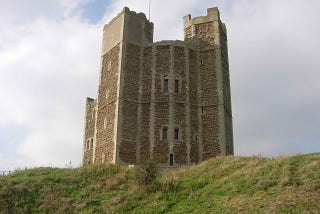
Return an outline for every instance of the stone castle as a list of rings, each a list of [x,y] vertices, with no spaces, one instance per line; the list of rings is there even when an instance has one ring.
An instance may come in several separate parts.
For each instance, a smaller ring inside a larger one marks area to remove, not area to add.
[[[96,99],[87,98],[86,103],[84,140],[83,147],[83,165],[98,163],[138,164],[151,160],[165,167],[169,166],[173,167],[197,163],[212,157],[224,155],[233,155],[233,136],[229,70],[226,26],[221,22],[218,8],[207,8],[207,15],[193,18],[189,15],[184,17],[184,41],[162,41],[153,43],[153,23],[149,21],[143,13],[137,13],[125,8],[104,27],[98,94]]]

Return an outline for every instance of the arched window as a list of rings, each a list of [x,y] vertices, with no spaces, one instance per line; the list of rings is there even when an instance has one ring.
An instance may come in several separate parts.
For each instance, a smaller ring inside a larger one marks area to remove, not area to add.
[[[169,91],[169,80],[168,76],[164,76],[163,81],[163,93],[168,93]]]
[[[174,94],[176,94],[176,95],[180,93],[181,91],[182,81],[181,76],[177,74],[176,76],[175,74],[174,85]]]
[[[90,146],[92,150],[93,148],[93,139],[91,139],[91,146]]]
[[[87,140],[86,147],[87,152],[89,149],[89,140]]]
[[[174,93],[177,94],[179,93],[179,80],[177,79],[175,79],[174,86]]]
[[[162,140],[168,140],[168,127],[164,126],[162,129]]]
[[[177,140],[179,139],[179,128],[175,128],[174,131],[174,139]]]

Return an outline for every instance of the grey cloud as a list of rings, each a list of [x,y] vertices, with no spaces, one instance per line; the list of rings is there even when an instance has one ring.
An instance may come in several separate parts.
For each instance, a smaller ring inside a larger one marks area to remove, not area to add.
[[[315,139],[319,140],[319,134],[315,127],[319,127],[320,119],[317,111],[320,105],[319,97],[320,89],[317,82],[320,76],[318,72],[320,67],[314,60],[315,56],[319,56],[319,51],[313,47],[320,46],[316,35],[320,35],[320,27],[310,27],[317,26],[316,22],[320,17],[316,9],[320,7],[319,2],[309,6],[307,1],[277,1],[260,2],[246,7],[240,7],[244,3],[252,3],[252,1],[241,1],[235,3],[229,17],[229,41],[233,103],[235,127],[235,142],[238,153],[247,155],[257,153],[266,155],[289,154],[303,152],[310,152],[309,145],[315,151],[320,151],[320,145],[314,147]],[[247,14],[249,6],[254,13]],[[298,147],[297,140],[302,146]],[[314,19],[317,15],[318,19]]]
[[[8,154],[0,149],[1,161],[0,168],[8,167],[3,164],[15,158],[26,161],[19,162],[11,161],[21,167],[32,165],[41,165],[50,164],[56,166],[63,166],[71,160],[73,164],[79,164],[81,157],[82,134],[85,96],[94,96],[96,92],[99,66],[100,43],[101,37],[98,26],[90,26],[77,19],[67,19],[62,22],[43,21],[34,23],[24,35],[23,39],[17,39],[13,46],[0,52],[1,60],[0,65],[0,98],[6,102],[0,104],[1,117],[0,122],[1,126],[16,125],[28,126],[28,131],[15,148],[15,153]],[[9,142],[0,142],[7,146]],[[12,30],[12,35],[17,32]],[[18,136],[22,134],[17,132]]]

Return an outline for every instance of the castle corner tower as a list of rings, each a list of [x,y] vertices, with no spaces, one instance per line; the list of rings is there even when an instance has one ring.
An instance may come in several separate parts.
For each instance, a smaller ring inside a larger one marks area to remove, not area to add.
[[[227,33],[225,25],[221,20],[219,11],[217,7],[212,8],[207,8],[207,16],[196,17],[192,19],[190,14],[184,17],[184,36],[186,41],[194,42],[198,42],[199,50],[198,55],[200,63],[198,75],[199,75],[199,97],[203,112],[201,123],[206,124],[211,124],[212,127],[205,126],[207,130],[203,130],[202,139],[203,149],[203,159],[212,156],[210,147],[213,147],[212,142],[215,142],[215,151],[220,150],[220,155],[229,155],[233,154],[233,133],[230,86],[229,67],[227,40]],[[213,123],[209,121],[216,121]]]

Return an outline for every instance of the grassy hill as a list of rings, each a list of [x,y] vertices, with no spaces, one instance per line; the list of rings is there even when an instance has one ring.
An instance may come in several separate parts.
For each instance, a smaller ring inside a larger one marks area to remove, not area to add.
[[[320,213],[320,152],[315,154],[301,155],[284,158],[271,159],[259,157],[220,157],[209,160],[192,167],[173,171],[161,172],[153,182],[147,185],[138,184],[134,169],[115,165],[86,167],[73,169],[39,168],[20,171],[5,177],[0,177],[0,213],[148,213]]]

